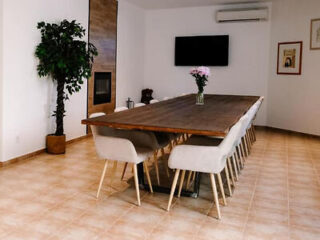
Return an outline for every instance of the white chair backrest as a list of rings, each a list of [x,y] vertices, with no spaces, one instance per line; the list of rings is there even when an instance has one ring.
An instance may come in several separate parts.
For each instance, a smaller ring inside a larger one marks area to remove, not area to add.
[[[89,118],[93,118],[102,116],[107,115],[103,112],[98,112],[90,114]]]
[[[150,104],[153,104],[158,102],[160,101],[156,99],[152,99],[150,102]]]
[[[135,109],[137,107],[145,106],[147,104],[143,103],[138,103],[134,104]]]
[[[134,146],[130,140],[123,138],[116,137],[112,136],[112,132],[110,132],[108,127],[102,127],[91,125],[91,127],[94,139],[97,154],[101,159],[105,159],[118,161],[131,162],[137,162],[137,153]]]
[[[220,144],[219,146],[221,153],[224,157],[222,158],[226,158],[230,153],[233,149],[236,142],[239,136],[243,125],[246,118],[242,118],[244,119],[241,119],[232,127],[227,135],[224,139]]]
[[[114,112],[119,112],[124,111],[129,109],[126,107],[118,107],[114,109]]]

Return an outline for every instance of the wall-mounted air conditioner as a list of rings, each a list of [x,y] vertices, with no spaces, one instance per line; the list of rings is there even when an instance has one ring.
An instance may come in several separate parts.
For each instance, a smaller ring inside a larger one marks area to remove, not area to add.
[[[264,21],[268,20],[268,16],[269,16],[268,12],[268,8],[252,8],[250,9],[231,9],[221,10],[217,11],[216,15],[216,19],[218,23],[229,22],[251,21]]]

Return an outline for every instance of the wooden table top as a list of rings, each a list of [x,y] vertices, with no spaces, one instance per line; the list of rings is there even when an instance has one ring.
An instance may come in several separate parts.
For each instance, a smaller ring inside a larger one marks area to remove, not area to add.
[[[217,136],[225,136],[229,130],[248,110],[259,98],[258,96],[217,95],[206,94],[204,99],[205,105],[195,105],[196,93],[184,96],[178,97],[164,101],[111,114],[104,116],[82,120],[82,124],[104,126],[126,129],[134,129],[156,131],[165,132],[182,133]]]

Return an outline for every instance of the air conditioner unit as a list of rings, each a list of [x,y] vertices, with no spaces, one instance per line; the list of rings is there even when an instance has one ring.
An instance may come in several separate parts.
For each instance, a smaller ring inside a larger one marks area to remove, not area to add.
[[[218,23],[229,22],[251,21],[259,21],[268,20],[268,8],[253,8],[249,9],[233,9],[221,10],[217,11],[216,15],[216,19]]]

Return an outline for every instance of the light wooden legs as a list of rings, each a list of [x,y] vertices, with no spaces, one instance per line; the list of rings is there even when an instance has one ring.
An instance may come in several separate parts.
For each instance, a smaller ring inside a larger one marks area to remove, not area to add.
[[[214,176],[211,172],[210,177],[212,187],[214,200],[216,206],[218,217],[216,218],[220,219],[221,217],[220,208],[219,203],[217,190],[215,181]]]
[[[164,148],[161,148],[161,155],[165,170],[166,170],[167,177],[169,178],[170,176],[168,165],[165,160],[164,158],[165,156],[165,152]]]
[[[151,193],[153,193],[153,190],[151,181],[148,168],[146,160],[145,162],[144,160],[143,165],[145,169],[146,174],[148,183],[150,190]]]
[[[232,198],[232,192],[229,176],[228,168],[226,165],[225,170],[225,171],[227,182],[229,193],[229,194]]]
[[[223,185],[221,177],[221,174],[219,173],[218,172],[217,176],[220,189],[223,200],[224,206],[228,205],[227,204],[225,194]]]
[[[176,169],[175,175],[173,181],[170,194],[169,200],[167,208],[167,212],[168,210],[169,212],[170,208],[172,201],[175,190],[177,183],[180,171],[180,169]]]
[[[192,171],[189,171],[187,179],[186,188],[187,189],[189,189],[190,181],[191,181]]]
[[[178,198],[180,198],[181,192],[183,185],[185,176],[186,170],[183,170],[181,175],[179,189],[178,194]]]
[[[227,158],[227,162],[228,168],[230,172],[232,183],[235,188],[235,182],[233,172],[231,163],[230,158]]]
[[[134,179],[136,191],[138,206],[142,205],[141,204],[140,199],[140,194],[138,180],[137,168],[137,164],[135,164],[133,165],[134,175]]]
[[[160,180],[159,171],[158,164],[158,160],[157,155],[158,157],[158,151],[155,151],[154,154],[154,160],[156,175],[158,185],[160,185]]]
[[[96,197],[98,198],[100,193],[100,192],[103,182],[107,168],[108,164],[108,160],[105,160],[105,164],[104,167],[100,181]]]
[[[237,170],[236,161],[234,155],[232,155],[232,158],[231,156],[233,163],[235,174],[235,178],[237,182],[238,180],[238,174]]]
[[[123,172],[122,173],[121,180],[123,180],[125,174],[128,164],[128,162],[126,162],[124,166]]]

